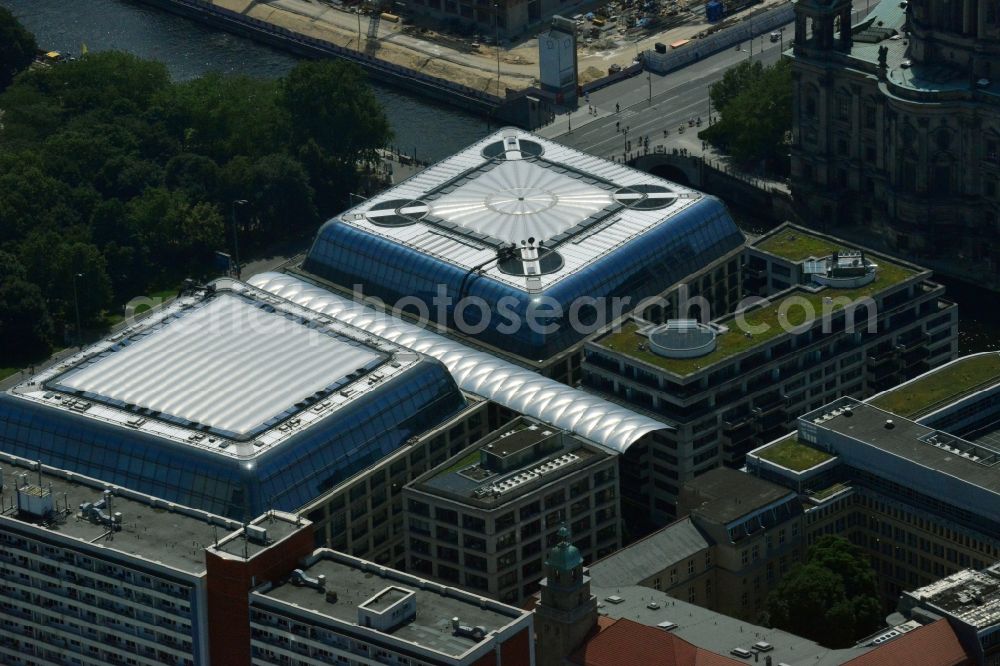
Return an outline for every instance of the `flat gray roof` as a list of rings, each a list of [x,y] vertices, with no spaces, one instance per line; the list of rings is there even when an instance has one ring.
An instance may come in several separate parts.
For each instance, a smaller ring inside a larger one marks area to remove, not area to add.
[[[686,483],[685,487],[698,493],[705,500],[701,506],[691,508],[706,519],[721,524],[726,524],[794,493],[785,487],[733,469],[719,467],[705,473]]]
[[[42,466],[40,488],[51,491],[56,511],[51,520],[37,527],[44,531],[100,546],[104,549],[138,557],[196,576],[205,570],[204,548],[212,545],[217,537],[221,539],[240,524],[224,518],[185,508],[171,508],[167,502],[122,489],[115,489],[111,502],[111,513],[122,513],[122,529],[111,534],[104,525],[87,520],[80,515],[79,505],[86,502],[98,503],[107,484],[78,475]],[[0,468],[3,472],[4,483],[0,495],[4,507],[17,506],[16,490],[18,474],[27,473],[29,484],[39,486],[39,476],[36,463],[0,453]],[[39,518],[17,515],[16,511],[7,511],[2,517],[38,526]]]
[[[270,512],[250,523],[255,527],[266,530],[266,542],[262,542],[253,538],[244,538],[242,525],[233,535],[219,543],[214,549],[241,558],[250,558],[300,529],[300,525]]]
[[[882,410],[869,404],[851,401],[851,415],[847,416],[842,413],[825,420],[819,427],[856,439],[888,453],[930,469],[957,478],[1000,495],[1000,465],[995,458],[993,464],[985,464],[963,456],[958,451],[959,443],[948,434]],[[887,419],[893,420],[893,429],[885,428]],[[985,442],[980,442],[984,453],[988,453]],[[933,441],[949,446],[936,446]],[[932,488],[921,489],[926,492]]]
[[[983,571],[962,570],[935,582],[906,594],[940,609],[975,628],[981,630],[1000,623],[1000,565],[995,565]]]
[[[474,638],[455,635],[450,621],[457,616],[463,625],[483,627],[487,633],[500,630],[521,617],[526,612],[492,601],[481,603],[479,597],[388,569],[380,568],[370,563],[364,568],[352,564],[352,558],[324,549],[317,552],[319,559],[303,570],[309,577],[326,576],[325,593],[306,586],[299,587],[287,582],[257,594],[272,600],[294,605],[305,611],[356,625],[358,621],[358,609],[365,601],[391,587],[401,588],[416,593],[416,616],[412,621],[386,633],[392,636],[453,657],[459,656],[479,643]],[[326,601],[326,592],[337,592],[337,600],[333,603]]]
[[[686,517],[592,564],[589,569],[593,586],[610,588],[614,587],[635,585],[662,571],[674,563],[682,562],[701,551],[711,546],[711,542],[692,522],[690,517]]]
[[[673,622],[678,626],[670,632],[694,645],[727,656],[733,648],[749,649],[757,641],[766,641],[775,648],[767,653],[775,666],[784,663],[794,666],[836,666],[867,652],[873,648],[829,649],[807,639],[779,630],[767,628],[721,614],[674,598],[663,592],[640,586],[591,587],[598,600],[599,613],[615,619],[624,618],[649,626],[656,626],[664,622]],[[616,596],[624,600],[616,604],[605,601],[609,596]],[[649,609],[651,603],[657,604],[658,608]]]

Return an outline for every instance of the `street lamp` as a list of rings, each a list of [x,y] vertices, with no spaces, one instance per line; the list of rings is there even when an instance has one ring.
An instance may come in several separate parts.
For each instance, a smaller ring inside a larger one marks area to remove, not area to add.
[[[235,267],[236,276],[239,280],[241,276],[241,265],[239,252],[237,214],[237,206],[244,206],[248,204],[247,200],[240,199],[232,201],[231,210],[231,219],[233,231],[233,240]]]
[[[358,22],[358,44],[357,49],[360,53],[362,49],[362,39],[361,16],[360,4],[356,11],[357,18]]]
[[[81,322],[77,285],[77,278],[83,278],[83,273],[74,273],[72,277],[73,294],[74,300],[76,323],[76,345],[80,348],[82,339]]]
[[[497,96],[502,98],[501,91],[501,57],[499,37],[499,4],[494,1],[494,16],[495,38],[495,44],[497,55]]]

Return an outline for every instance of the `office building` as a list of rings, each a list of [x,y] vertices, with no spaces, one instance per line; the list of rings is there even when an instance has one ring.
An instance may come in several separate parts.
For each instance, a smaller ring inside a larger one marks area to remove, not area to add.
[[[522,414],[570,434],[611,453],[620,453],[636,443],[655,436],[667,425],[621,406],[573,388],[535,372],[360,303],[355,302],[288,274],[259,274],[250,281],[257,287],[328,317],[354,325],[360,329],[441,361],[467,396],[470,407],[312,501],[302,509],[317,525],[318,545],[330,544],[359,556],[400,566],[402,501],[398,489],[461,448],[493,429]],[[384,498],[388,492],[391,517],[386,522]],[[372,514],[368,509],[382,507]]]
[[[686,483],[682,490],[678,509],[683,518],[589,565],[589,575],[594,586],[607,589],[638,585],[665,592],[674,598],[734,617],[756,619],[763,612],[767,595],[784,574],[803,557],[802,512],[797,493],[785,487],[727,468],[716,468]]]
[[[363,469],[467,406],[464,396],[442,363],[234,280],[224,279],[187,293],[133,325],[64,360],[0,394],[0,450],[243,521],[270,509],[295,510],[354,472]]]
[[[844,397],[800,417],[797,432],[757,449],[747,456],[748,471],[798,492],[804,508],[803,534],[808,546],[825,533],[846,536],[866,552],[877,575],[881,594],[890,603],[904,590],[925,586],[965,568],[981,569],[1000,558],[1000,487],[995,467],[1000,457],[995,425],[1000,420],[1000,353],[990,352],[963,357],[865,401]]]
[[[630,316],[609,332],[587,341],[583,383],[590,391],[634,406],[637,410],[672,426],[628,450],[621,466],[637,482],[626,487],[622,507],[631,514],[650,515],[661,525],[672,521],[680,484],[720,464],[739,467],[747,451],[794,428],[795,418],[842,395],[864,397],[954,358],[956,351],[957,307],[943,299],[944,288],[930,281],[930,271],[861,249],[844,247],[835,239],[785,224],[754,242],[747,250],[748,288],[756,295],[735,312],[707,322],[688,319],[661,322]]]
[[[847,0],[807,0],[797,2],[794,47],[791,53],[793,72],[793,130],[791,148],[791,182],[795,201],[801,204],[800,217],[816,227],[870,243],[884,243],[892,253],[910,257],[944,274],[959,276],[994,289],[1000,288],[998,231],[1000,148],[1000,81],[1000,11],[995,2],[923,0],[878,3],[861,23],[851,26],[851,11],[861,5]]]
[[[318,666],[322,664],[383,664],[442,666],[534,666],[533,618],[530,612],[322,548],[309,556],[289,577],[260,585],[248,596],[253,666],[272,664],[287,666]]]
[[[745,239],[722,204],[712,197],[516,129],[504,128],[328,221],[320,230],[302,266],[305,276],[336,292],[376,297],[405,317],[441,325],[466,343],[508,357],[572,385],[577,377],[582,340],[618,315],[696,275],[699,287],[725,301],[738,295],[739,257]]]
[[[621,547],[617,456],[583,439],[523,416],[496,430],[466,450],[419,477],[403,489],[407,537],[407,570],[517,605],[537,590],[546,550],[558,542],[560,529],[568,524],[574,542],[589,562]]]
[[[952,627],[967,651],[975,657],[975,663],[984,666],[994,666],[1000,662],[1000,564],[995,564],[981,571],[965,569],[921,588],[903,593],[900,598],[899,609],[903,615],[916,618],[924,622],[945,618]]]

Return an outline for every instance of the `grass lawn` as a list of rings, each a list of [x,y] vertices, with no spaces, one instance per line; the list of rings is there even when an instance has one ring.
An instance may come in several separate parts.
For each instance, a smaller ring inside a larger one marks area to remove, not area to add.
[[[6,379],[8,377],[18,372],[21,368],[5,367],[0,367],[0,380]]]
[[[799,261],[812,257],[820,258],[828,256],[834,252],[850,246],[838,245],[825,239],[808,234],[796,229],[787,229],[755,245],[759,249],[767,251],[791,261]]]
[[[799,472],[809,469],[834,457],[825,452],[800,443],[795,435],[791,435],[756,453],[759,457],[792,470]]]
[[[813,293],[800,288],[781,300],[745,313],[744,318],[749,327],[768,326],[766,330],[747,337],[733,318],[727,318],[724,322],[731,330],[717,337],[717,349],[701,357],[689,359],[670,359],[658,355],[648,349],[647,339],[637,333],[638,326],[632,321],[627,322],[621,329],[598,340],[598,344],[679,375],[687,375],[732,356],[748,350],[783,334],[787,328],[793,328],[806,322],[807,310],[804,306],[807,302],[817,317],[822,317],[824,310],[832,313],[843,308],[843,303],[838,303],[837,299],[846,298],[852,301],[872,296],[912,276],[914,272],[901,266],[884,261],[879,264],[876,279],[870,284],[854,289],[824,289]],[[787,310],[783,312],[782,301],[793,298]],[[863,324],[866,311],[861,308],[858,321]],[[823,299],[828,296],[835,299],[831,305],[825,304]],[[644,344],[644,349],[639,349],[640,344]]]
[[[904,387],[895,389],[871,401],[874,406],[908,418],[912,418],[933,410],[934,407],[959,397],[977,388],[1000,381],[1000,351],[990,353],[960,360],[946,367],[937,369]]]
[[[448,474],[454,472],[456,472],[479,462],[480,458],[480,450],[477,448],[441,472],[439,476]]]

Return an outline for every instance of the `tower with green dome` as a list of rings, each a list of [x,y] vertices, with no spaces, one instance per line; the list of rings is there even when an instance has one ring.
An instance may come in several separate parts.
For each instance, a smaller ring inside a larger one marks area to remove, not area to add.
[[[589,572],[584,568],[582,554],[572,543],[569,529],[565,525],[558,530],[559,541],[550,551],[545,561],[545,576],[540,583],[540,601],[535,610],[536,638],[536,653],[540,664],[558,664],[577,647],[597,623],[597,599],[591,594]]]

